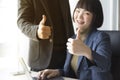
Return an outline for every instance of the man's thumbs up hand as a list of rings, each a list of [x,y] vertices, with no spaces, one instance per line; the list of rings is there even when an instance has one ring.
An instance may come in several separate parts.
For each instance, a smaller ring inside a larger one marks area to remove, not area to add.
[[[45,15],[44,16],[43,14],[42,19],[39,24],[39,27],[37,33],[38,34],[38,38],[43,39],[49,39],[49,38],[51,35],[51,31],[50,26],[46,26],[45,24],[47,19]]]
[[[42,20],[40,22],[41,25],[45,25],[46,20],[47,20],[45,15],[42,15]]]

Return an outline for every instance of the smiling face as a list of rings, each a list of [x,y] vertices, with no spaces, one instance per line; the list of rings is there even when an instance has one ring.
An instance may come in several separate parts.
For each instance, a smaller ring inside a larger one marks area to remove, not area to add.
[[[93,14],[89,11],[88,11],[85,9],[80,8],[76,8],[74,12],[74,16],[73,16],[76,27],[76,29],[80,28],[80,33],[85,33],[89,32],[89,31],[91,27],[90,27],[92,22],[93,16]]]

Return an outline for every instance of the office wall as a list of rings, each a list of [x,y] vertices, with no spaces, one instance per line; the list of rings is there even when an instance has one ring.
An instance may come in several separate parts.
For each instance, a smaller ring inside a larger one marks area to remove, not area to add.
[[[104,21],[103,27],[100,29],[114,30],[118,30],[119,28],[119,0],[101,0],[102,6],[103,6],[104,16],[105,20]]]
[[[0,0],[0,57],[8,56],[12,57],[10,56],[15,56],[17,52],[18,35],[16,34],[18,34],[16,21],[17,15],[17,0],[11,0],[13,1],[9,0]]]

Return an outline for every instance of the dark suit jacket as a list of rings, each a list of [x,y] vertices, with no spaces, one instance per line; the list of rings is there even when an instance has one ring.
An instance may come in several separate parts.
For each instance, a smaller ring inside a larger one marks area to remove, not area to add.
[[[53,46],[53,42],[51,42],[48,40],[42,40],[38,39],[37,34],[38,25],[42,18],[43,13],[44,14],[47,16],[47,20],[46,25],[54,26],[53,25],[53,21],[52,23],[50,12],[47,1],[49,0],[18,0],[18,22],[17,20],[18,26],[23,33],[28,37],[29,37],[30,41],[29,56],[29,64],[31,68],[40,69],[38,70],[47,68],[50,62],[52,53]],[[66,30],[67,34],[63,36],[66,36],[67,38],[73,35],[73,30],[71,18],[69,6],[69,4],[68,0],[59,0],[59,4],[62,6],[60,6],[61,10],[61,18],[63,18],[63,23],[65,23],[60,25],[63,26],[67,29]],[[53,37],[54,33],[52,33],[51,39],[53,39]],[[58,14],[60,14],[59,12]],[[55,35],[57,35],[56,33]],[[52,1],[51,2],[52,4]]]
[[[94,60],[94,64],[89,61],[86,57],[82,56],[81,55],[78,60],[78,64],[77,68],[78,66],[77,73],[77,78],[81,80],[110,80],[112,79],[110,71],[111,63],[111,53],[112,53],[111,51],[110,40],[109,36],[105,33],[100,31],[94,30],[93,32],[89,34],[85,42],[86,45],[90,47],[92,51],[92,55]],[[75,77],[75,75],[72,69],[71,68],[71,62],[72,56],[68,51],[67,56],[67,57],[64,67],[64,75],[67,76],[71,77]]]

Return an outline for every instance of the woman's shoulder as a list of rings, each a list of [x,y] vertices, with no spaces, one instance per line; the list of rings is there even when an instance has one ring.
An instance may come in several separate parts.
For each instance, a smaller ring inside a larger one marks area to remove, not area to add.
[[[104,31],[100,30],[96,30],[96,32],[95,30],[93,34],[94,36],[95,38],[96,36],[96,40],[97,39],[109,38],[109,35]]]
[[[98,36],[109,36],[105,31],[101,30],[96,30],[96,33],[94,33]]]

